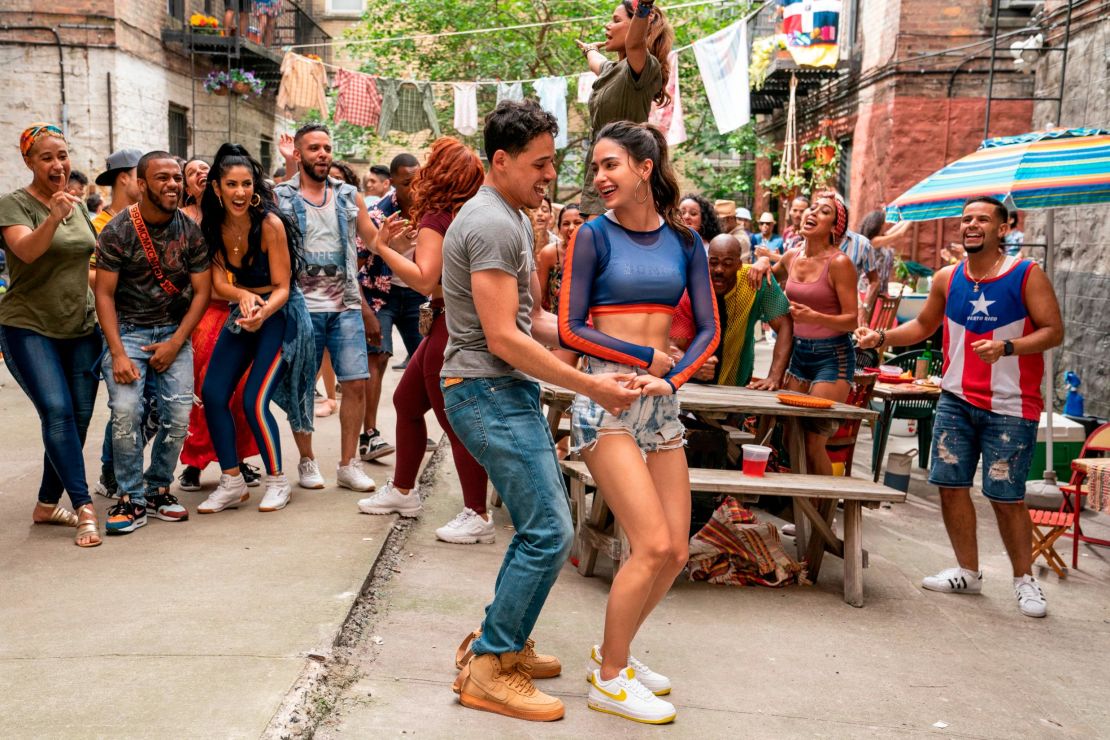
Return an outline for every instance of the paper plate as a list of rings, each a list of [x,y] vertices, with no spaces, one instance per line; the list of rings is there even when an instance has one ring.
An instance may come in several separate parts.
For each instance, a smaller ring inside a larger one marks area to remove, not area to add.
[[[777,395],[778,401],[785,405],[808,408],[814,408],[825,409],[834,407],[834,401],[809,395],[796,393],[783,393]]]

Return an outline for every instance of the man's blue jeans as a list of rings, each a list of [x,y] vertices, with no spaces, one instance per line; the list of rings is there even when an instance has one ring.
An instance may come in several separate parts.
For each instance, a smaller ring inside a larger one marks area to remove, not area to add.
[[[473,643],[474,654],[515,652],[524,649],[548,595],[568,555],[574,537],[566,489],[558,463],[555,446],[540,404],[538,383],[506,377],[441,381],[448,420],[470,453],[482,464],[509,511],[515,531],[496,580],[493,601],[487,606],[481,637]]]
[[[128,495],[134,503],[145,504],[144,478],[150,488],[168,488],[172,482],[177,460],[187,432],[189,415],[193,402],[193,354],[191,343],[186,342],[170,367],[163,372],[157,372],[148,364],[152,354],[140,348],[168,340],[177,329],[176,325],[156,327],[140,327],[124,324],[120,328],[121,339],[126,353],[138,369],[139,379],[129,384],[118,384],[113,377],[111,353],[105,353],[102,368],[109,395],[114,465],[120,496]],[[159,428],[152,445],[151,462],[144,475],[144,436],[143,431],[144,391],[151,374],[159,413]]]

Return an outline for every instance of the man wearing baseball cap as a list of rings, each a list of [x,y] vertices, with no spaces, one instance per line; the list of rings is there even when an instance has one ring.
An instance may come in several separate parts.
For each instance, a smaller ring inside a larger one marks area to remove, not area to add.
[[[107,157],[104,171],[94,180],[97,186],[111,187],[111,202],[91,221],[98,235],[111,219],[118,213],[139,202],[139,192],[136,174],[136,167],[142,155],[141,150],[132,148],[118,150]]]

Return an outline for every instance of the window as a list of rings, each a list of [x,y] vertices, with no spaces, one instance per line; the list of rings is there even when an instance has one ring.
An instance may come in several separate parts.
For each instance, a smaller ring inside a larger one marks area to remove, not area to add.
[[[272,152],[273,142],[272,137],[264,135],[260,137],[259,152],[259,159],[264,173],[270,173],[272,165]]]
[[[167,0],[167,15],[184,23],[186,12],[185,7],[188,0]]]
[[[840,160],[836,180],[836,185],[837,189],[842,195],[848,204],[851,200],[850,189],[851,179],[852,140],[850,136],[840,140],[839,144],[840,152]]]
[[[343,15],[348,16],[361,15],[365,9],[365,0],[326,0],[326,11],[328,15]]]
[[[168,113],[168,147],[171,154],[184,158],[188,158],[189,133],[188,128],[188,111],[184,108],[170,103]]]

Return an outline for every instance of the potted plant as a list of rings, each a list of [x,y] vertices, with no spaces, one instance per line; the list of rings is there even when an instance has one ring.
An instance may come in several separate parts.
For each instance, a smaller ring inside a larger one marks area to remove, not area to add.
[[[207,75],[204,85],[204,89],[209,93],[221,96],[229,95],[230,79],[227,72],[220,70],[213,70]]]
[[[778,174],[761,182],[762,187],[768,191],[772,196],[782,199],[794,196],[808,184],[803,172],[799,170]]]
[[[833,163],[839,154],[839,148],[835,141],[827,136],[822,135],[817,137],[804,145],[803,150],[812,156],[816,165],[821,166],[827,166]]]
[[[265,87],[265,82],[258,78],[253,72],[237,68],[228,71],[229,85],[232,92],[245,98],[260,95]]]
[[[202,13],[194,13],[190,16],[189,23],[192,32],[203,34],[220,34],[219,21],[216,17],[206,15]]]

